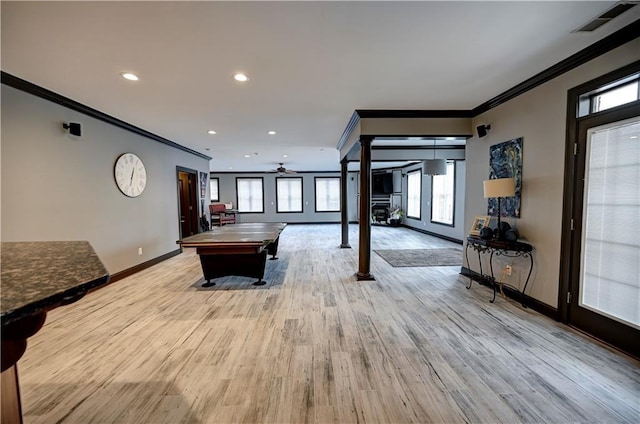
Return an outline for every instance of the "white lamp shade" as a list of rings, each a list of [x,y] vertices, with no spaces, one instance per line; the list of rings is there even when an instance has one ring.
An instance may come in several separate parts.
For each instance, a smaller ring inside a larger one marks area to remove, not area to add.
[[[485,180],[483,183],[484,193],[484,198],[512,197],[515,196],[515,178],[502,178],[498,179]]]
[[[446,159],[431,159],[423,161],[423,175],[446,175],[447,168]]]

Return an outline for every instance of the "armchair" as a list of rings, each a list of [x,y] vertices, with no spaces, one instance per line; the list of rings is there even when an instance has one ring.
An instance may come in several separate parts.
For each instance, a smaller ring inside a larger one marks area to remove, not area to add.
[[[217,204],[209,204],[210,214],[210,218],[211,228],[215,225],[221,226],[225,224],[236,224],[236,212],[234,211],[227,210],[225,204],[219,203]]]

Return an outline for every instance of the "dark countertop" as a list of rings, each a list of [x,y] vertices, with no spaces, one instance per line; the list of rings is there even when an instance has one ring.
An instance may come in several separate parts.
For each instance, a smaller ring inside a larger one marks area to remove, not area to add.
[[[1,258],[1,290],[0,315],[3,326],[24,317],[47,311],[63,304],[70,303],[80,298],[90,290],[106,284],[109,279],[109,274],[88,241],[46,241],[44,242],[2,242],[0,254]]]

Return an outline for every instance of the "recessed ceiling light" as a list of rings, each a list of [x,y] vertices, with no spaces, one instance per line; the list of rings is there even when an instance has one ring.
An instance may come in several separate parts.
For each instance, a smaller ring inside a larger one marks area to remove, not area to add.
[[[230,165],[228,168],[229,170],[233,169]]]
[[[449,140],[454,140],[457,138],[453,137],[447,137],[444,139]]]
[[[269,133],[267,134],[271,135],[275,135],[276,133],[277,132],[272,130],[267,132]]]
[[[216,133],[216,131],[212,130],[208,130],[207,133],[211,135],[215,135]]]
[[[246,154],[245,153],[244,157],[247,158],[252,157],[250,155]]]
[[[237,73],[233,75],[234,79],[239,82],[245,82],[249,79],[247,75],[243,73]]]
[[[289,156],[285,154],[281,157],[286,158]]]
[[[126,73],[121,73],[121,76],[126,79],[132,81],[138,81],[139,79],[140,78],[136,75],[132,73],[124,72]]]

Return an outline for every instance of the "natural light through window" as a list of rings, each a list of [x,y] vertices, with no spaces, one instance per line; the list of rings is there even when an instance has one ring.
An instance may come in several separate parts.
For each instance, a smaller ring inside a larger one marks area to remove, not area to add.
[[[219,179],[217,178],[211,178],[210,181],[210,201],[213,202],[218,202],[219,200]]]
[[[422,178],[421,169],[407,173],[407,178],[408,181],[407,186],[407,217],[412,218],[420,219],[421,213],[421,182]]]
[[[638,81],[633,82],[622,86],[602,93],[594,96],[592,105],[594,113],[632,102],[638,99],[638,90],[639,88]]]
[[[302,178],[297,177],[295,178],[277,178],[276,190],[277,208],[277,213],[286,212],[303,212],[302,199]]]
[[[264,212],[263,193],[263,178],[236,178],[237,185],[238,207],[238,212],[254,212],[259,213]]]
[[[317,212],[336,212],[340,211],[340,177],[317,177],[315,180],[315,204]]]
[[[446,175],[434,175],[432,178],[432,207],[431,222],[452,225],[454,224],[454,189],[455,167],[455,162],[448,160],[446,168]]]

